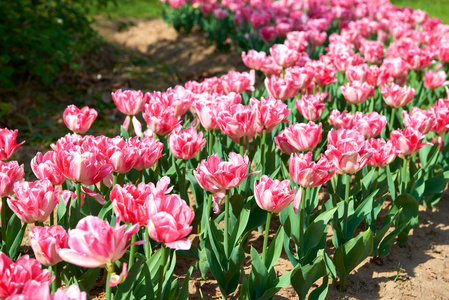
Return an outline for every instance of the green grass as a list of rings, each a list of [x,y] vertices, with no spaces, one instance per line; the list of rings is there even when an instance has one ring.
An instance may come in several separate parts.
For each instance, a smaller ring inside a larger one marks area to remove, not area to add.
[[[449,0],[391,0],[392,4],[402,7],[410,7],[414,9],[419,9],[427,11],[430,17],[437,17],[441,19],[445,24],[449,24]]]
[[[93,7],[89,9],[91,16],[101,15],[112,19],[127,18],[140,18],[147,19],[156,18],[160,17],[163,7],[163,3],[157,0],[116,0],[116,6],[113,2],[109,2],[106,7],[103,7],[99,9]]]

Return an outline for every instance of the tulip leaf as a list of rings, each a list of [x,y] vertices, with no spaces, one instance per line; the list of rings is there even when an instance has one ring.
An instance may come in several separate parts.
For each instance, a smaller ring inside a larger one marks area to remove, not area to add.
[[[271,300],[276,294],[280,290],[290,285],[290,279],[292,271],[289,272],[284,274],[280,277],[275,279],[275,280],[270,282],[270,288],[267,288],[260,298],[257,299],[260,300]]]
[[[176,298],[179,292],[179,284],[177,280],[177,279],[173,281],[173,274],[177,259],[176,258],[176,253],[177,252],[173,251],[173,255],[171,258],[171,261],[169,269],[165,272],[165,276],[164,281],[162,286],[164,291],[163,299],[166,300],[172,299]],[[172,252],[170,249],[165,250],[171,252]],[[170,258],[170,255],[167,256]]]
[[[111,201],[107,201],[107,203],[103,206],[98,215],[98,217],[102,219],[103,220],[105,220],[106,216],[112,209],[113,208],[112,203]]]
[[[443,192],[446,186],[449,179],[449,171],[445,171],[444,173],[436,175],[436,176],[430,178],[425,181],[425,187],[424,194],[427,195],[439,193]]]
[[[279,228],[269,246],[266,253],[265,265],[268,270],[272,269],[276,263],[279,259],[281,255],[283,247],[284,231],[282,228]]]
[[[394,244],[394,239],[403,231],[405,227],[409,225],[409,222],[405,223],[404,223],[397,227],[384,238],[380,244],[378,248],[378,257],[382,257],[388,254],[391,248]]]
[[[191,275],[193,271],[193,266],[190,266],[185,276],[183,284],[177,300],[187,300],[189,296],[189,282]]]
[[[251,271],[249,277],[249,291],[251,299],[258,299],[264,292],[269,281],[269,274],[259,255],[255,249],[251,246],[250,256],[251,254]]]
[[[128,273],[128,275],[123,283],[119,285],[114,299],[119,300],[129,299],[131,293],[133,289],[132,288],[136,281],[136,279],[140,272],[141,267],[144,262],[145,258],[142,258],[133,264]],[[145,266],[144,264],[144,268],[148,268]],[[95,280],[92,282],[95,283]]]
[[[250,204],[249,200],[242,209],[240,213],[231,235],[229,241],[229,245],[231,248],[235,248],[246,229],[250,215],[251,202]],[[233,249],[227,249],[230,250],[229,253]]]
[[[123,126],[122,124],[120,127],[120,131],[121,135],[123,138],[124,139],[126,140],[130,138],[128,132]]]
[[[346,282],[346,278],[352,270],[356,267],[367,257],[372,253],[373,249],[373,235],[370,228],[362,234],[360,234],[356,237],[351,239],[344,244],[339,246],[334,253],[333,262],[337,270],[340,277],[340,281],[341,289],[344,290]]]
[[[326,297],[328,290],[329,285],[328,284],[329,278],[328,276],[324,276],[323,279],[323,281],[321,285],[313,290],[310,294],[308,298],[310,300],[324,300]]]
[[[358,227],[360,223],[364,220],[366,215],[370,213],[373,209],[373,199],[377,194],[378,190],[376,190],[368,196],[357,208],[353,214],[349,219],[348,223],[347,232],[345,238],[345,240],[350,240],[353,236],[357,227]]]
[[[240,288],[238,300],[249,300],[248,289],[248,281],[247,276],[243,274],[243,276],[242,283]]]
[[[396,197],[396,189],[395,184],[393,180],[390,168],[390,165],[388,165],[385,167],[387,174],[387,181],[390,194],[390,195],[393,200],[394,201]]]
[[[84,291],[87,293],[89,293],[89,292],[95,284],[98,277],[100,273],[100,268],[90,268],[92,269],[88,269],[79,279],[79,283],[84,287]]]
[[[308,264],[303,266],[298,265],[291,273],[291,284],[297,293],[300,299],[305,299],[306,296],[309,290],[316,281],[320,278],[328,275],[327,269],[324,260],[324,254],[323,250],[320,250],[320,254],[316,257],[312,264]]]
[[[418,220],[419,206],[418,201],[411,195],[406,193],[400,195],[395,199],[393,203],[392,212],[396,212],[398,210],[402,208],[402,211],[399,218],[396,223],[396,227],[399,227],[406,223],[409,223],[404,228],[398,236],[398,240],[401,247],[404,246],[408,239],[408,234],[411,229],[418,224]]]
[[[25,231],[26,231],[27,223],[25,223],[22,225],[20,220],[17,216],[13,215],[8,223],[7,229],[6,240],[7,245],[9,245],[8,254],[9,257],[14,260],[17,254],[18,249],[22,242]]]

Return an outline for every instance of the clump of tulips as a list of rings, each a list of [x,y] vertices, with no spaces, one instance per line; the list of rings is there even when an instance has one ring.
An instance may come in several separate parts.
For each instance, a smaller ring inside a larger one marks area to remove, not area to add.
[[[10,159],[21,143],[17,142],[17,130],[0,129],[0,187],[1,209],[0,299],[85,299],[97,278],[105,277],[105,299],[188,299],[188,281],[194,268],[198,268],[203,278],[214,277],[224,299],[238,293],[242,299],[272,298],[281,289],[291,284],[301,299],[326,297],[330,281],[343,292],[352,270],[370,255],[378,259],[387,255],[394,244],[404,245],[412,228],[418,224],[418,206],[432,207],[437,204],[449,179],[449,144],[446,133],[449,129],[449,101],[444,92],[449,59],[448,26],[418,10],[400,9],[384,1],[339,1],[339,7],[313,1],[248,3],[229,1],[224,3],[195,2],[201,13],[189,3],[169,0],[169,4],[187,15],[185,29],[195,20],[205,17],[204,27],[212,34],[214,27],[235,20],[229,38],[239,45],[262,45],[255,40],[263,38],[262,47],[242,53],[243,62],[252,70],[248,72],[230,72],[220,77],[207,78],[201,82],[191,81],[162,92],[114,91],[111,96],[119,111],[125,115],[115,137],[88,135],[98,114],[94,108],[69,106],[63,113],[64,123],[71,132],[53,143],[46,153],[37,153],[30,164],[37,181],[24,181],[25,167]],[[186,274],[182,288],[174,277],[178,257],[191,256],[195,261]],[[31,256],[19,254],[27,223],[35,224],[30,234]],[[283,252],[292,264],[292,271],[279,275],[274,266]],[[250,235],[258,230],[263,236],[263,247],[256,249],[249,241]],[[242,269],[248,254],[250,258],[251,271],[246,275]],[[277,217],[282,225],[275,229],[269,224]],[[222,30],[212,38],[224,42]],[[321,285],[310,292],[313,284],[321,278]],[[330,197],[320,198],[319,191],[325,191]],[[247,44],[238,44],[244,35]],[[330,28],[337,32],[327,35]]]

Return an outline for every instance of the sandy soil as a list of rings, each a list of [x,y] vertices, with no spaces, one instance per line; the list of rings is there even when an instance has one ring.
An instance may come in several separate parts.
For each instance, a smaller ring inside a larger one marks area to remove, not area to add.
[[[411,231],[408,244],[403,249],[395,245],[390,252],[381,262],[373,263],[367,258],[348,278],[346,292],[339,292],[331,285],[326,299],[449,299],[449,193],[445,193],[436,210],[420,209],[420,226]],[[174,29],[169,27],[162,20],[133,20],[137,25],[119,33],[115,24],[108,21],[100,21],[95,28],[109,41],[119,44],[134,55],[154,63],[143,68],[130,66],[110,71],[114,74],[103,74],[105,78],[115,78],[107,82],[107,89],[113,90],[123,86],[147,91],[162,90],[191,79],[200,80],[205,77],[219,76],[231,70],[246,71],[239,54],[235,52],[222,53],[206,42],[203,36],[198,33],[187,36],[178,35]],[[199,271],[195,270],[189,283],[190,299],[200,299],[200,288],[206,299],[219,299],[220,295],[217,284],[210,275],[207,281],[202,280]],[[278,275],[290,271],[292,266],[284,254],[276,265]],[[29,162],[38,149],[28,151],[21,147],[17,154],[19,161]],[[298,299],[294,289],[289,287],[280,292],[274,299]],[[176,273],[179,277],[186,272],[192,262],[187,259],[180,259]],[[261,249],[263,237],[255,233],[249,244]],[[248,259],[243,268],[248,274],[250,263]],[[274,233],[278,226],[276,217],[271,230]],[[125,72],[136,74],[136,70],[140,72],[138,76],[121,75]],[[153,80],[141,80],[149,77]]]

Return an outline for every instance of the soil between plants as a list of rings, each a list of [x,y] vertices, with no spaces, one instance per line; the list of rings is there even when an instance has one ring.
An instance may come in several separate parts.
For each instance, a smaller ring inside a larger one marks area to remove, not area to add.
[[[231,70],[248,71],[241,61],[241,54],[233,51],[227,53],[219,52],[207,42],[201,33],[195,33],[187,36],[177,33],[172,27],[168,27],[162,20],[132,20],[136,25],[124,31],[119,32],[115,23],[100,19],[95,28],[109,41],[117,44],[153,65],[126,65],[110,70],[110,74],[102,74],[103,79],[101,87],[106,95],[119,88],[140,89],[145,92],[157,90],[161,91],[190,80],[201,80],[206,77],[220,76]],[[346,292],[340,292],[331,284],[326,299],[449,299],[449,193],[447,189],[436,209],[427,210],[420,206],[419,225],[410,232],[409,240],[404,248],[394,245],[389,254],[380,261],[370,262],[371,258],[366,259],[348,276]],[[202,280],[199,270],[195,270],[189,282],[190,299],[200,299],[200,289],[205,299],[221,299],[217,283],[210,274],[207,281]],[[30,171],[29,162],[36,152],[48,150],[37,147],[22,145],[13,158],[26,163],[26,169]],[[174,274],[182,284],[184,275],[192,264],[192,259],[178,257],[178,264]],[[275,266],[276,272],[280,275],[292,270],[292,266],[284,253]],[[273,299],[299,299],[291,286],[281,290]],[[255,231],[252,236],[249,244],[261,252],[263,237]],[[278,218],[274,216],[270,230],[271,238],[280,225]],[[95,299],[101,299],[105,296],[100,289],[96,289],[91,295]],[[243,267],[247,275],[250,269],[250,262],[248,257]],[[28,233],[24,241],[24,245],[29,244]],[[236,299],[238,291],[230,297]]]

